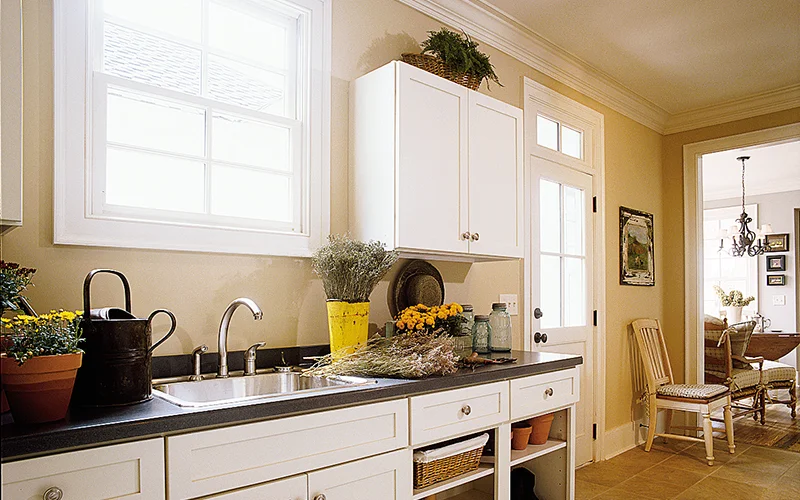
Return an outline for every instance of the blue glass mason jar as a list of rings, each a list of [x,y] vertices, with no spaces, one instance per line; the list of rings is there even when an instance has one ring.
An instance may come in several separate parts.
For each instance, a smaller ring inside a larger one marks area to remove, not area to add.
[[[472,331],[473,347],[473,351],[480,354],[488,354],[490,350],[489,344],[492,333],[491,332],[491,327],[489,323],[489,316],[485,315],[476,315]]]

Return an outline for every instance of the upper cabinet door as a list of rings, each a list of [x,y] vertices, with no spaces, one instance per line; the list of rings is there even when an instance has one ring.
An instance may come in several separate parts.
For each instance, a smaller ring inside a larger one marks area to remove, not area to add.
[[[524,248],[523,239],[523,159],[522,110],[473,91],[469,98],[469,229],[471,234],[470,253],[495,256],[522,257]]]
[[[469,247],[468,241],[460,236],[469,228],[467,200],[467,138],[468,92],[466,88],[411,66],[399,64],[397,107],[398,112],[396,186],[396,246],[411,249],[466,253]]]

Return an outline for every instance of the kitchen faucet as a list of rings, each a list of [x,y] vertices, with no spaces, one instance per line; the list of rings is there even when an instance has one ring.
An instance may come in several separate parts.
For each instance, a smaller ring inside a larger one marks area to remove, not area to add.
[[[227,359],[227,346],[228,330],[230,321],[234,312],[239,306],[244,305],[248,307],[253,314],[254,320],[261,320],[263,316],[262,311],[255,302],[247,298],[237,298],[230,303],[224,312],[219,329],[218,340],[218,354],[219,358],[217,378],[227,378],[229,375]]]

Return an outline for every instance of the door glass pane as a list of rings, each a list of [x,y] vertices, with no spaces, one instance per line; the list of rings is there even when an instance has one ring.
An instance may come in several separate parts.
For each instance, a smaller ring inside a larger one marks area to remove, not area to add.
[[[585,255],[583,236],[584,238],[585,200],[584,191],[580,189],[565,185],[563,188],[564,204],[564,253],[572,255]]]
[[[544,147],[558,151],[558,129],[559,125],[558,122],[548,119],[542,116],[537,116],[537,144]]]
[[[102,5],[106,14],[132,23],[176,37],[186,39],[197,43],[201,42],[201,0],[103,0]]]
[[[223,161],[270,168],[285,171],[291,171],[290,154],[290,132],[288,128],[255,121],[234,116],[215,113],[213,117],[212,152],[215,159]]]
[[[270,113],[282,116],[288,116],[285,104],[286,83],[285,77],[281,74],[216,56],[209,56],[208,75],[208,92],[209,96],[220,101],[258,111]]]
[[[575,158],[581,159],[583,146],[582,143],[582,132],[570,128],[562,125],[562,153]]]
[[[106,203],[124,206],[198,213],[204,212],[205,169],[203,162],[181,159],[160,155],[132,151],[108,147],[106,154]]]
[[[561,228],[560,189],[560,184],[543,179],[540,179],[540,247],[542,252],[559,253],[561,248]]]
[[[583,258],[571,257],[564,257],[564,326],[586,326],[586,293],[585,270],[585,261]]]
[[[144,94],[135,93],[111,87],[108,91],[107,102],[107,140],[111,142],[203,157],[205,149],[205,113],[203,109],[160,99]]]
[[[257,170],[216,165],[212,167],[211,186],[211,214],[253,219],[291,222],[291,179],[287,176],[277,175]]]
[[[244,58],[258,64],[272,67],[276,69],[286,69],[287,32],[285,28],[235,9],[230,6],[212,2],[209,6],[209,43],[211,47],[227,52],[234,56]]]
[[[557,327],[561,326],[561,257],[546,255],[541,255],[540,264],[540,273],[541,277],[540,286],[540,300],[541,304],[540,309],[544,312],[539,324],[541,328]]]

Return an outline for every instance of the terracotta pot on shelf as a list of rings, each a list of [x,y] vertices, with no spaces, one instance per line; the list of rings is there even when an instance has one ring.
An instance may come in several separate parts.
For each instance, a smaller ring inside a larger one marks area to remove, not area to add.
[[[40,356],[28,359],[21,367],[14,359],[3,356],[0,360],[0,369],[2,373],[2,381],[15,423],[39,423],[56,421],[65,418],[69,406],[76,374],[82,362],[82,353],[60,355]]]
[[[555,415],[553,412],[549,414],[543,415],[530,419],[529,423],[531,424],[532,432],[529,439],[529,443],[538,445],[545,444],[547,441],[552,423]]]
[[[532,426],[518,426],[512,427],[512,439],[511,446],[512,450],[525,450],[528,444],[529,438],[532,431]]]

